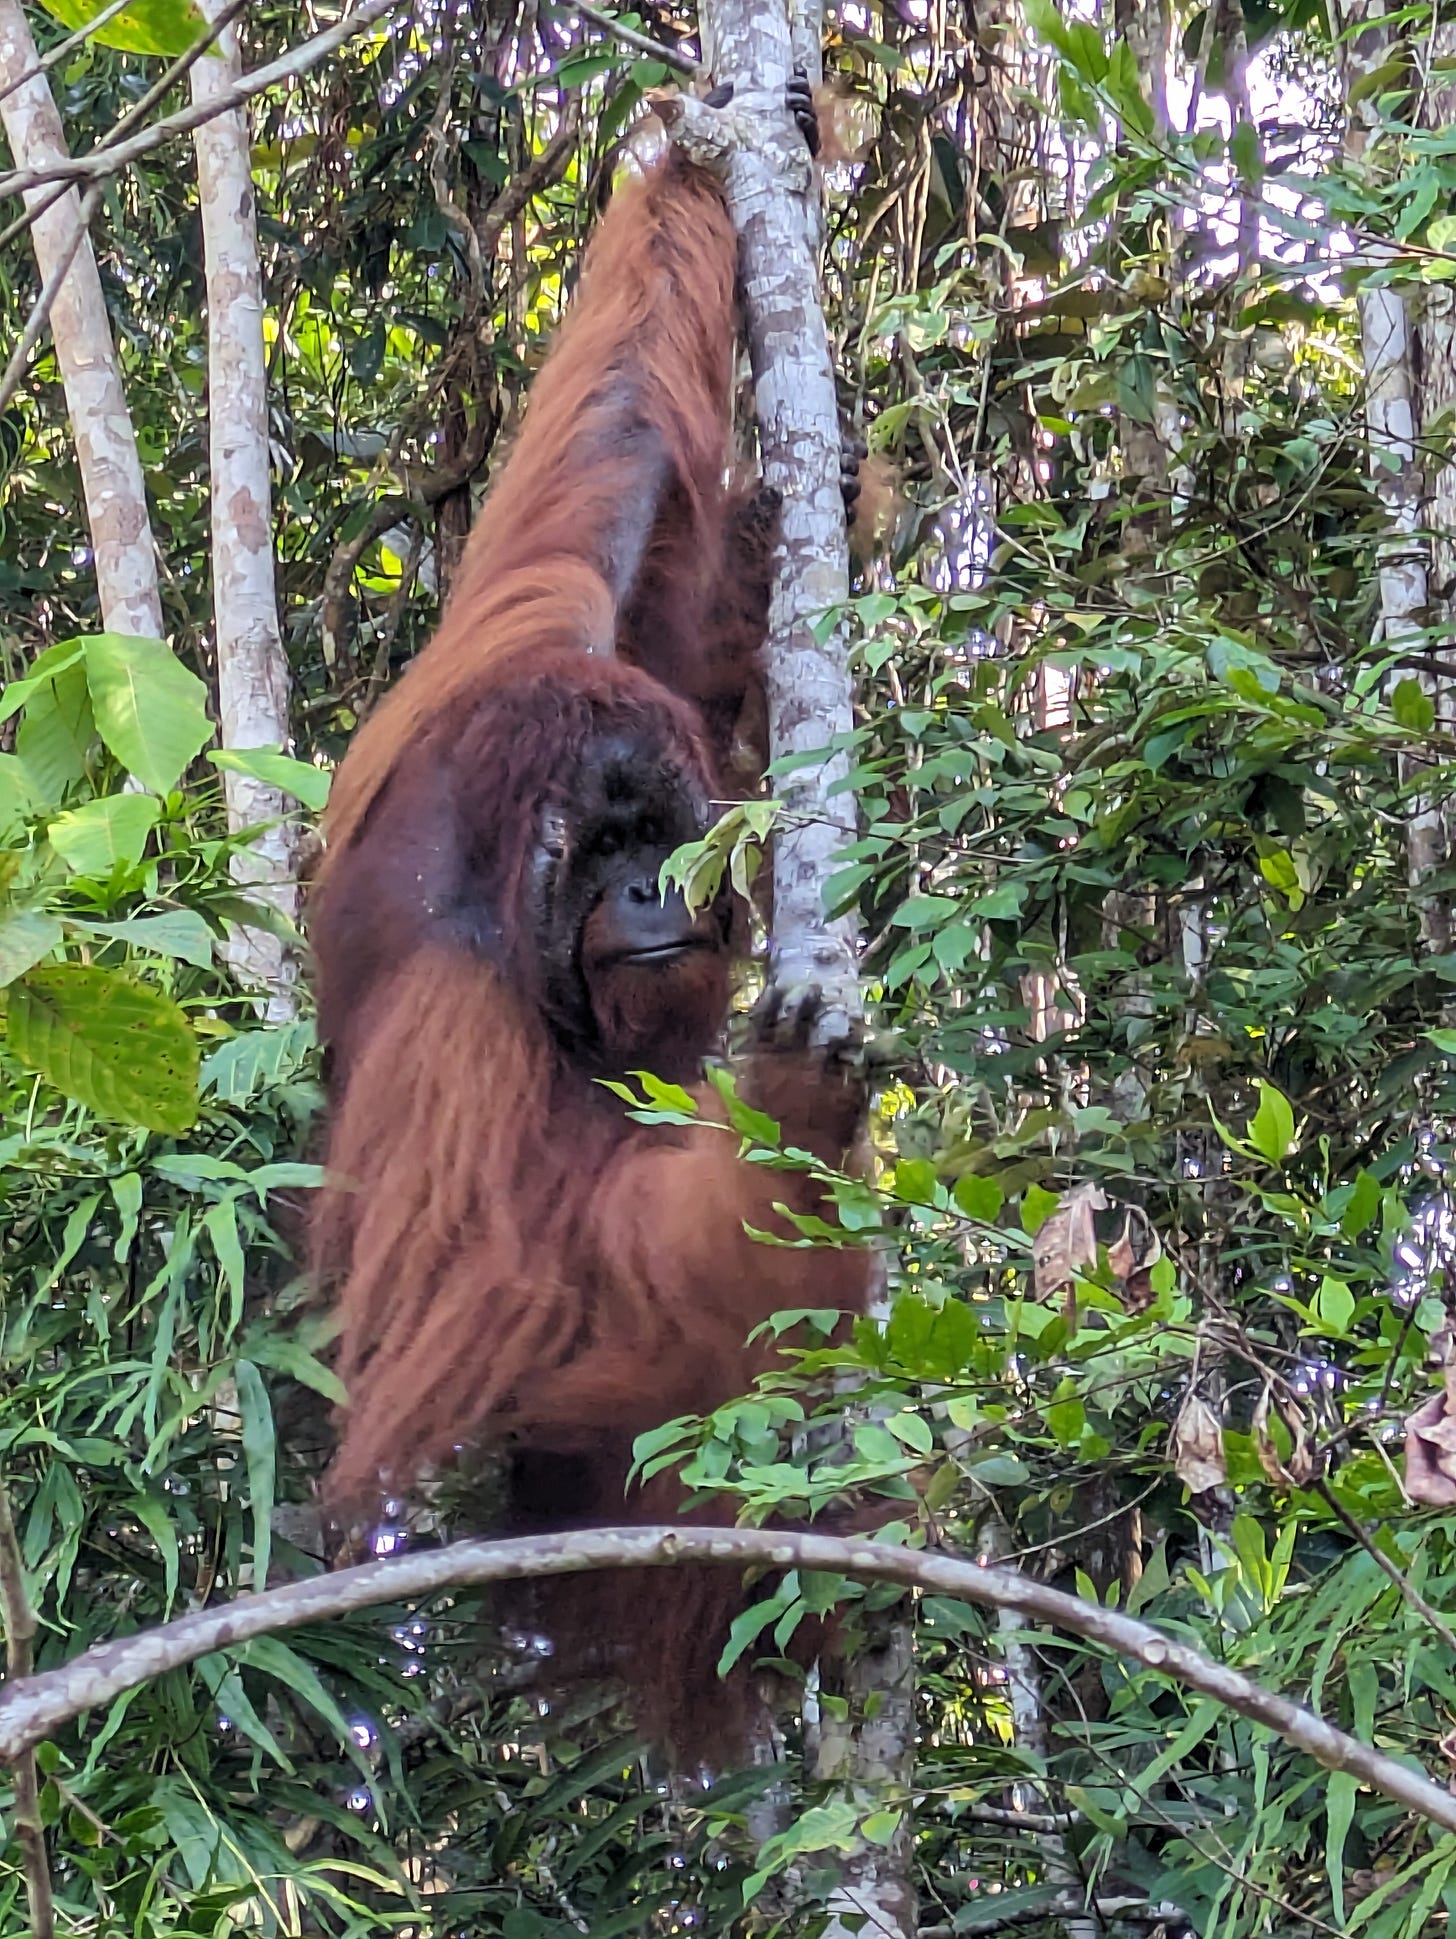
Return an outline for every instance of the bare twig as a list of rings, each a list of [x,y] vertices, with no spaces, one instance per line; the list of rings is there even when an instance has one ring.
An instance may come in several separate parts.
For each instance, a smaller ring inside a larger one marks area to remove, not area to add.
[[[1452,1653],[1456,1656],[1456,1632],[1415,1586],[1405,1573],[1381,1548],[1374,1538],[1340,1500],[1326,1479],[1318,1478],[1312,1485],[1344,1525],[1353,1538],[1395,1586],[1408,1606],[1428,1624]]]
[[[40,1808],[36,1761],[33,1746],[25,1746],[14,1759],[14,1801],[12,1817],[16,1838],[21,1848],[33,1939],[53,1939],[55,1924],[53,1891]],[[7,1681],[17,1685],[32,1675],[35,1620],[7,1487],[0,1480],[0,1616],[5,1628]]]
[[[235,0],[190,48],[171,64],[147,92],[97,144],[98,151],[120,142],[131,128],[137,125],[211,46],[223,30],[245,10],[250,0]],[[0,233],[0,249],[33,225],[70,192],[70,184],[62,181],[48,197],[36,199]],[[27,81],[38,77],[51,62],[50,54],[38,66],[0,88],[0,100]],[[91,22],[71,42],[90,34],[99,22]],[[116,10],[114,5],[97,18],[104,21]],[[131,0],[121,0],[122,5],[131,4]]]
[[[50,71],[79,46],[96,34],[130,4],[133,0],[108,0],[108,4],[94,17],[59,42],[34,64],[0,86],[0,100],[4,99],[21,87]]]
[[[1120,1920],[1151,1925],[1184,1920],[1184,1913],[1168,1901],[1156,1904],[1142,1896],[1099,1894],[1089,1900],[1081,1891],[1059,1893],[1035,1904],[1007,1912],[998,1908],[995,1895],[988,1895],[984,1907],[971,1901],[958,1916],[955,1925],[932,1925],[919,1928],[918,1939],[961,1939],[961,1935],[1000,1932],[1021,1925],[1040,1925],[1052,1920],[1063,1921],[1076,1914],[1094,1913],[1100,1921]]]
[[[376,23],[400,4],[400,0],[360,0],[360,4],[335,24],[268,63],[243,75],[232,88],[203,103],[194,103],[124,140],[32,169],[13,170],[0,175],[0,196],[12,196],[52,182],[102,180],[180,135],[189,133],[219,114],[238,107],[272,87],[306,73],[346,43]]]
[[[21,382],[29,356],[49,320],[54,303],[89,230],[89,226],[103,193],[102,185],[96,184],[88,189],[78,205],[74,235],[58,257],[31,310],[18,342],[0,379],[0,415],[6,410]]]
[[[523,211],[533,196],[558,181],[564,172],[578,137],[582,105],[579,97],[573,97],[564,104],[560,126],[536,158],[507,182],[493,201],[480,222],[478,232],[479,247],[483,255],[491,256],[505,227]]]
[[[0,1759],[15,1763],[31,1747],[71,1720],[160,1675],[261,1636],[327,1621],[395,1600],[425,1597],[458,1585],[578,1573],[584,1570],[700,1564],[809,1570],[889,1582],[981,1606],[1012,1610],[1083,1638],[1193,1689],[1274,1732],[1330,1770],[1347,1772],[1420,1817],[1456,1833],[1456,1797],[1428,1777],[1344,1733],[1304,1705],[1260,1686],[1230,1667],[1134,1618],[1051,1588],[1013,1570],[861,1540],[766,1530],[651,1526],[568,1533],[500,1541],[473,1541],[365,1565],[269,1589],[88,1650],[60,1668],[15,1682],[0,1695]]]
[[[702,64],[677,50],[659,42],[618,20],[588,0],[573,0],[570,11],[584,16],[621,43],[647,58],[659,61],[673,70],[693,79],[707,78],[707,71]]]

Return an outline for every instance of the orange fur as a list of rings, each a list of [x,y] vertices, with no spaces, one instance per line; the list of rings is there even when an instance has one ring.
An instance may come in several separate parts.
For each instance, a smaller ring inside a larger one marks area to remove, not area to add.
[[[774,1199],[814,1208],[812,1186],[738,1162],[735,1139],[718,1129],[638,1127],[548,1025],[530,875],[546,810],[571,821],[577,777],[605,731],[627,737],[705,804],[718,790],[732,728],[750,704],[765,617],[771,520],[725,487],[736,243],[718,192],[707,177],[675,158],[614,200],[587,258],[581,295],[533,389],[516,449],[487,502],[436,638],[355,740],[336,780],[310,913],[332,1098],[329,1173],[313,1224],[316,1266],[338,1301],[340,1371],[350,1394],[328,1492],[341,1509],[358,1509],[474,1444],[501,1444],[535,1478],[508,1512],[518,1528],[661,1517],[677,1505],[666,1478],[629,1506],[622,1500],[635,1434],[744,1392],[766,1356],[746,1335],[778,1308],[863,1305],[866,1276],[859,1256],[757,1245],[743,1228],[775,1226]],[[645,1725],[681,1746],[740,1742],[749,1697],[719,1692],[712,1674],[738,1594],[730,1577],[699,1570],[652,1586],[592,1577],[524,1595],[556,1642],[551,1679],[564,1682],[606,1662],[626,1674]],[[686,1074],[711,1049],[728,1011],[727,964],[705,954],[673,970],[606,987],[607,1038],[616,1066]],[[794,1052],[762,1051],[744,1071],[744,1091],[783,1120],[787,1138],[837,1163],[856,1129],[853,1088]]]

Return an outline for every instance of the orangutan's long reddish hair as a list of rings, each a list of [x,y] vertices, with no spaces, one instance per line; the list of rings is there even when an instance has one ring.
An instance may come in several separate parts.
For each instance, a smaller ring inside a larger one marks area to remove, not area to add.
[[[735,238],[715,185],[674,159],[616,200],[588,254],[581,295],[532,391],[519,443],[485,507],[438,635],[351,747],[337,778],[311,910],[322,1029],[331,1057],[330,1181],[314,1225],[317,1266],[338,1299],[339,1368],[350,1395],[329,1487],[336,1503],[359,1506],[482,1439],[508,1446],[521,1481],[512,1524],[530,1528],[664,1514],[672,1502],[622,1504],[634,1435],[745,1391],[764,1358],[746,1335],[776,1309],[861,1304],[865,1277],[855,1256],[755,1244],[743,1228],[775,1225],[774,1199],[817,1202],[794,1178],[742,1164],[722,1130],[633,1126],[598,1077],[639,1067],[685,1078],[715,1044],[729,1005],[723,930],[695,929],[682,949],[594,966],[589,947],[603,898],[639,895],[620,870],[706,822],[765,622],[770,524],[762,505],[724,489],[734,315]],[[713,1680],[734,1593],[730,1578],[563,1583],[541,1607],[565,1678],[603,1651],[635,1687],[644,1721],[683,1745],[732,1738],[731,1711]],[[854,1087],[791,1054],[764,1050],[742,1082],[794,1141],[837,1163],[856,1126]]]

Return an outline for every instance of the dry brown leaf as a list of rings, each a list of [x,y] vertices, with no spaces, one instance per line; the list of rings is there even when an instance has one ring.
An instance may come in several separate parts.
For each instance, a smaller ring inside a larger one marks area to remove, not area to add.
[[[1213,1409],[1195,1392],[1190,1391],[1184,1400],[1174,1424],[1169,1444],[1169,1460],[1179,1478],[1194,1496],[1227,1484],[1227,1470],[1221,1423]]]
[[[1108,1248],[1109,1267],[1122,1285],[1124,1303],[1128,1312],[1135,1315],[1146,1310],[1154,1298],[1150,1275],[1153,1267],[1163,1256],[1163,1249],[1157,1232],[1144,1209],[1136,1205],[1126,1206],[1122,1233]]]
[[[1096,1213],[1107,1208],[1108,1200],[1100,1185],[1083,1184],[1068,1192],[1038,1230],[1033,1241],[1034,1287],[1038,1296],[1048,1299],[1073,1287],[1078,1271],[1097,1262]]]
[[[1320,1462],[1308,1427],[1301,1412],[1282,1396],[1277,1403],[1280,1417],[1290,1435],[1291,1447],[1287,1462],[1282,1458],[1270,1434],[1271,1388],[1266,1382],[1251,1419],[1251,1431],[1260,1465],[1270,1482],[1281,1489],[1290,1490],[1306,1486],[1316,1476]]]
[[[1406,1492],[1411,1502],[1442,1507],[1456,1505],[1456,1365],[1448,1364],[1443,1370],[1443,1389],[1434,1395],[1408,1418],[1405,1429]]]

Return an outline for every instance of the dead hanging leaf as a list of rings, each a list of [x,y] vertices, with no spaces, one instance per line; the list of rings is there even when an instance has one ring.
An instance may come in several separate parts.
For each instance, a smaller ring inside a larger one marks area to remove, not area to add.
[[[1456,1365],[1448,1364],[1443,1368],[1443,1387],[1407,1419],[1405,1430],[1406,1494],[1413,1503],[1444,1507],[1456,1505]]]
[[[1135,1315],[1145,1311],[1152,1303],[1154,1296],[1150,1272],[1164,1254],[1160,1239],[1145,1210],[1136,1204],[1125,1207],[1123,1231],[1108,1249],[1109,1267],[1121,1284],[1126,1311]]]
[[[1196,1392],[1190,1391],[1184,1400],[1174,1424],[1169,1444],[1169,1458],[1176,1474],[1194,1496],[1227,1485],[1227,1469],[1221,1424],[1213,1409]]]
[[[1272,1387],[1266,1382],[1251,1419],[1251,1431],[1261,1468],[1274,1486],[1287,1490],[1305,1487],[1315,1476],[1321,1464],[1303,1413],[1282,1395],[1277,1402],[1279,1416],[1290,1436],[1291,1447],[1287,1462],[1282,1458],[1270,1432]]]
[[[1042,1223],[1033,1240],[1034,1290],[1038,1296],[1047,1300],[1073,1287],[1078,1272],[1097,1261],[1096,1213],[1106,1209],[1109,1203],[1100,1185],[1083,1184],[1068,1192],[1053,1213]]]

